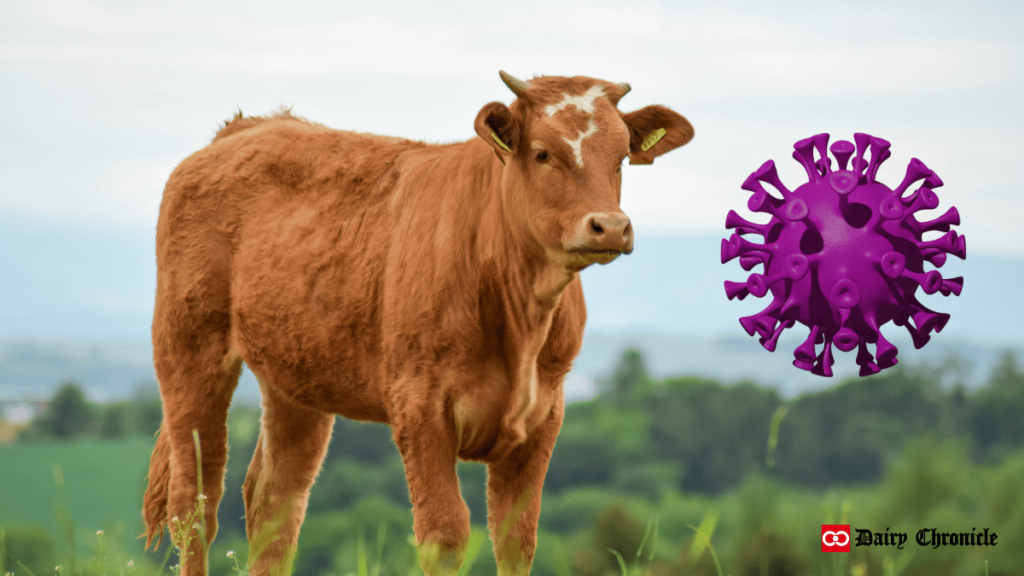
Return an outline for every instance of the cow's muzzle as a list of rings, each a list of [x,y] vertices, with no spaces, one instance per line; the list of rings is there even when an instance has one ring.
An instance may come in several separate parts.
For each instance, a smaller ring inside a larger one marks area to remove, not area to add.
[[[633,249],[633,233],[630,219],[623,212],[604,212],[588,214],[578,223],[565,246],[566,251],[580,264],[586,266],[594,263],[607,264],[622,254],[630,254]]]

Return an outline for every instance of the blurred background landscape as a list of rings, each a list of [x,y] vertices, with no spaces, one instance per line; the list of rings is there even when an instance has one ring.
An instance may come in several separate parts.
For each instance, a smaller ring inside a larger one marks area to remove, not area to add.
[[[708,533],[726,574],[984,574],[1017,574],[1024,555],[1024,493],[1019,489],[1024,472],[1024,372],[1015,353],[1003,352],[979,387],[967,387],[962,364],[953,357],[936,364],[901,365],[873,377],[848,379],[828,389],[783,400],[776,390],[747,381],[725,383],[695,376],[652,379],[643,353],[634,349],[620,353],[612,370],[597,381],[596,396],[571,403],[547,475],[535,574],[594,576],[621,573],[614,549],[633,566],[657,575],[718,574],[712,555],[693,534],[698,527]],[[77,541],[82,574],[101,574],[131,560],[146,573],[154,573],[164,550],[141,554],[139,506],[152,438],[161,418],[156,387],[140,384],[128,399],[93,404],[73,382],[64,382],[31,424],[1,431],[8,444],[0,444],[0,515],[9,559],[18,559],[37,574],[68,558],[68,542]],[[358,565],[361,545],[380,550],[384,574],[415,574],[413,550],[407,541],[412,521],[402,463],[386,426],[338,419],[322,474],[313,489],[295,574],[351,574]],[[211,556],[213,574],[231,574],[230,549],[246,554],[241,483],[255,446],[259,415],[257,405],[243,401],[234,404],[229,419],[231,450],[224,498],[219,513],[220,531]],[[848,524],[855,528],[910,533],[911,541],[903,550],[884,547],[856,548],[842,560],[820,553],[820,524]],[[923,548],[913,544],[914,533],[927,527],[949,532],[990,529],[1000,538],[993,548]],[[460,462],[461,485],[479,539],[486,527],[485,466]],[[466,573],[494,574],[496,570],[486,544]],[[98,539],[104,538],[104,559],[97,561]]]
[[[1019,166],[1024,153],[1024,7],[1019,2],[853,1],[825,5],[799,0],[769,6],[746,0],[710,3],[527,2],[518,9],[467,1],[379,6],[303,1],[286,11],[266,2],[159,0],[142,5],[116,0],[11,0],[0,5],[0,479],[0,573],[48,575],[60,563],[67,574],[155,574],[167,548],[141,553],[140,495],[161,410],[148,341],[155,286],[154,231],[163,184],[178,161],[207,144],[221,122],[237,112],[264,114],[284,106],[329,126],[442,142],[469,139],[475,114],[486,102],[513,98],[496,73],[588,75],[633,84],[622,110],[661,102],[686,116],[696,127],[695,141],[649,166],[625,166],[622,205],[637,229],[635,253],[582,273],[589,313],[584,347],[565,383],[569,406],[546,484],[535,575],[601,576],[622,573],[613,549],[634,569],[661,575],[720,573],[736,576],[1004,575],[1024,573],[1024,260],[1024,203]],[[720,264],[719,247],[730,208],[752,220],[740,183],[766,160],[775,159],[782,180],[793,188],[807,179],[791,156],[792,142],[824,131],[841,140],[863,131],[887,139],[893,155],[878,173],[882,183],[897,184],[912,156],[921,159],[944,179],[937,215],[956,205],[968,243],[967,260],[949,259],[941,274],[966,278],[961,297],[920,296],[924,305],[953,317],[925,348],[915,351],[904,329],[887,324],[882,332],[899,347],[899,365],[871,378],[856,378],[853,354],[836,353],[835,378],[820,378],[792,367],[792,352],[808,333],[798,325],[769,354],[736,321],[769,305],[768,298],[728,302],[721,284],[747,278],[737,263]],[[356,574],[361,548],[382,556],[381,574],[415,574],[405,474],[386,427],[339,420],[302,534],[296,574]],[[228,549],[246,555],[240,486],[258,431],[259,393],[251,373],[244,373],[230,416],[231,457],[211,573],[232,574]],[[829,522],[891,532],[992,530],[1000,544],[989,548],[855,548],[850,555],[820,553],[820,525]],[[462,488],[477,530],[485,526],[484,467],[461,464]],[[495,574],[487,542],[464,573]]]

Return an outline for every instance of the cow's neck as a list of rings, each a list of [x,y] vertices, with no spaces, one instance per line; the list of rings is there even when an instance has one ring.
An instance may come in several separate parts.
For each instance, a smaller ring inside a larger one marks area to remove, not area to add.
[[[504,322],[519,336],[540,332],[545,337],[553,313],[565,289],[574,278],[576,273],[568,269],[534,239],[521,223],[516,222],[501,190],[503,171],[513,167],[502,168],[484,144],[485,154],[478,154],[482,169],[488,172],[489,189],[480,196],[485,199],[479,231],[479,257],[484,269],[491,277],[486,279],[496,290]]]
[[[555,310],[565,289],[577,274],[561,265],[532,238],[524,226],[518,225],[505,202],[506,196],[501,192],[502,171],[513,167],[502,167],[488,150],[482,157],[490,176],[491,185],[485,196],[489,199],[481,220],[481,260],[491,277],[483,280],[490,285],[501,326],[503,354],[513,394],[504,422],[506,429],[513,433],[515,444],[525,439],[527,422],[538,402],[537,359],[547,339]]]

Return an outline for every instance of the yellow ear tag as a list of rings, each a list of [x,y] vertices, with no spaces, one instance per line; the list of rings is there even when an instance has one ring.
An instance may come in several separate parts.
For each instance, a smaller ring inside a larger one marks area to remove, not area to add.
[[[642,143],[641,148],[642,151],[647,151],[663,138],[667,131],[663,128],[658,128],[647,136]]]
[[[499,138],[493,130],[490,133],[495,142],[505,150],[510,152],[510,148]],[[661,131],[664,132],[664,130]]]

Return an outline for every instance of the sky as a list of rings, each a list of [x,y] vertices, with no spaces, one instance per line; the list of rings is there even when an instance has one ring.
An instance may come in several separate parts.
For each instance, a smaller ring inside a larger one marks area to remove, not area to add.
[[[622,207],[635,223],[638,247],[646,235],[723,234],[729,208],[756,220],[744,207],[749,196],[738,185],[770,157],[791,189],[807,180],[801,166],[790,158],[794,141],[826,131],[836,141],[864,132],[890,140],[892,156],[879,173],[880,180],[895,186],[911,158],[919,158],[943,179],[937,215],[956,205],[970,254],[1024,258],[1024,173],[1024,4],[1018,2],[816,2],[804,1],[762,2],[409,2],[403,3],[291,2],[287,10],[267,2],[196,0],[111,1],[5,0],[0,5],[0,225],[15,222],[56,239],[57,244],[103,245],[109,237],[150,249],[163,185],[177,163],[209,142],[220,123],[238,111],[263,115],[286,105],[299,115],[331,126],[447,143],[475,137],[472,121],[483,104],[514,98],[498,77],[499,68],[526,80],[536,75],[585,75],[633,85],[619,107],[627,111],[656,103],[668,106],[690,119],[697,133],[693,142],[647,166],[625,166]],[[57,245],[8,238],[0,252],[45,269]],[[152,259],[133,249],[117,266],[151,273]],[[6,277],[25,295],[45,292],[27,273]],[[122,257],[113,251],[79,251],[84,262]],[[145,305],[108,296],[104,306],[151,306],[149,293]]]

